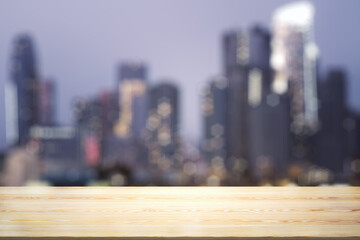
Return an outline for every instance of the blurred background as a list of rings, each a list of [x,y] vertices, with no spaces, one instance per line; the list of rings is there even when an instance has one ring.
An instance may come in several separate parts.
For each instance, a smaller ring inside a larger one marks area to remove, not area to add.
[[[238,0],[152,0],[86,1],[0,0],[0,186],[40,185],[69,186],[194,186],[243,186],[264,185],[287,186],[360,185],[360,55],[358,49],[360,34],[356,24],[360,22],[360,0],[320,0],[309,1],[261,0],[252,1]]]

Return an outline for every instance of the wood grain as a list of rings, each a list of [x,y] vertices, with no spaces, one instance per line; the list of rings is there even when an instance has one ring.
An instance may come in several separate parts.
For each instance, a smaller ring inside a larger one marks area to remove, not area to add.
[[[282,237],[286,238],[301,237],[318,237],[324,239],[331,237],[360,239],[360,188],[356,187],[202,187],[114,187],[61,188],[45,187],[40,188],[28,187],[1,187],[0,192],[0,238],[9,239],[22,239],[28,237],[45,237],[41,239],[56,239],[68,237],[75,237],[79,239],[94,237],[107,237],[111,239],[141,239],[145,237],[150,239],[167,238],[184,239],[188,237],[201,239],[216,238],[223,239],[246,238]]]

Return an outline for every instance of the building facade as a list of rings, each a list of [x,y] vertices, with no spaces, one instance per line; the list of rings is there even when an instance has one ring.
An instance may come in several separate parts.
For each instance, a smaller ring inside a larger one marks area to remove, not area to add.
[[[147,77],[147,69],[144,63],[138,62],[125,62],[120,67],[120,76],[118,84],[118,93],[119,117],[114,129],[115,135],[120,138],[140,138],[144,134],[148,110],[147,101],[147,85],[146,81]]]
[[[273,90],[276,94],[283,95],[288,95],[290,107],[290,114],[291,148],[291,160],[297,162],[309,162],[314,161],[313,136],[317,132],[319,123],[318,118],[317,79],[316,65],[317,61],[318,49],[314,41],[313,28],[314,8],[310,2],[305,1],[288,4],[277,9],[273,16],[273,31],[272,46],[271,65],[274,72],[274,79],[272,85]]]
[[[5,89],[6,113],[6,137],[8,145],[19,144],[25,143],[29,140],[31,127],[39,123],[38,96],[38,77],[36,59],[34,46],[31,37],[27,35],[20,35],[14,40],[13,53],[11,60],[10,81],[6,83]]]

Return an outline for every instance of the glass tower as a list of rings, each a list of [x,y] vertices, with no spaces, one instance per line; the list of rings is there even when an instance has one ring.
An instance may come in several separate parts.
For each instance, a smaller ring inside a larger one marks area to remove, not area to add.
[[[29,35],[20,35],[15,39],[13,53],[11,60],[11,67],[10,71],[11,81],[7,82],[5,89],[6,103],[6,137],[8,145],[25,143],[30,138],[30,128],[38,123],[39,114],[38,113],[38,84],[36,62],[34,48],[32,40]]]
[[[146,74],[146,66],[140,62],[128,62],[121,65],[120,69],[119,92],[119,118],[115,126],[115,135],[121,138],[140,137],[143,133],[145,129],[148,109],[147,108],[147,95]]]
[[[289,4],[281,7],[275,11],[273,18],[273,31],[271,65],[275,74],[272,87],[275,93],[280,94],[288,93],[290,96],[290,106],[292,119],[291,128],[292,132],[298,135],[313,133],[316,131],[318,123],[317,83],[316,74],[316,64],[318,53],[318,49],[314,41],[313,30],[314,9],[312,4],[306,1]]]

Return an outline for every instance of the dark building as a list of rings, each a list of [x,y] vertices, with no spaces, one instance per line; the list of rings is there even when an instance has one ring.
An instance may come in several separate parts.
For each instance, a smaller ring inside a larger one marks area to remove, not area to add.
[[[119,138],[115,136],[110,136],[105,139],[104,145],[103,158],[100,167],[102,171],[105,178],[110,179],[115,175],[119,174],[124,177],[124,181],[122,185],[145,185],[150,184],[150,175],[147,168],[148,156],[148,149],[144,141],[140,139],[133,139],[135,138],[127,139]]]
[[[268,181],[273,180],[275,176],[278,178],[286,176],[286,169],[288,157],[289,139],[289,121],[288,98],[285,96],[281,96],[273,92],[271,88],[272,76],[270,66],[270,34],[268,30],[260,27],[255,27],[250,30],[250,58],[248,74],[248,97],[247,101],[248,105],[248,120],[247,127],[249,167],[254,181]]]
[[[348,145],[346,138],[346,126],[347,122],[352,120],[347,120],[346,95],[346,77],[344,72],[340,69],[331,69],[329,72],[324,82],[320,82],[319,96],[320,98],[321,107],[319,111],[321,125],[321,129],[319,132],[319,149],[318,164],[332,171],[335,175],[339,175],[343,174],[346,157],[346,149]]]
[[[43,180],[47,181],[52,185],[85,185],[89,181],[92,176],[90,172],[86,170],[85,162],[78,158],[79,145],[76,136],[76,132],[73,126],[32,126],[30,133],[31,138],[35,140],[39,145],[39,156],[42,162],[43,167],[41,173]]]
[[[270,81],[270,70],[269,66],[270,48],[270,35],[267,30],[259,26],[255,26],[246,32],[231,32],[226,34],[223,39],[224,65],[224,71],[225,75],[228,80],[228,112],[226,132],[227,138],[226,142],[227,160],[227,168],[231,170],[240,169],[240,174],[248,170],[250,151],[256,151],[250,149],[249,132],[252,128],[250,126],[250,114],[253,114],[252,118],[256,117],[251,108],[249,108],[249,104],[254,106],[259,105],[264,97],[268,92]]]
[[[205,158],[211,167],[216,167],[229,168],[227,159],[226,144],[227,139],[226,135],[228,111],[228,82],[226,78],[221,76],[212,79],[205,87],[202,93],[202,109],[204,138],[202,142],[202,151]]]
[[[287,177],[289,164],[290,135],[289,128],[290,130],[289,98],[285,95],[280,95],[270,92],[264,96],[264,97],[259,105],[255,106],[250,105],[249,116],[250,121],[249,130],[250,151],[249,152],[250,165],[255,182],[269,181],[273,183],[275,181]]]
[[[104,139],[111,135],[113,135],[113,132],[114,124],[118,117],[117,101],[118,101],[116,94],[112,91],[104,91],[99,94],[94,101],[100,106],[99,116],[101,125],[101,132],[99,135],[101,139]]]
[[[40,81],[39,84],[38,100],[39,106],[39,124],[42,125],[54,125],[57,123],[55,122],[56,116],[56,87],[55,82],[50,80],[45,80],[47,81]]]
[[[147,69],[144,63],[135,61],[128,61],[121,64],[119,71],[119,80],[120,82],[125,80],[134,79],[139,79],[145,81],[147,78]]]
[[[147,85],[146,81],[147,77],[147,68],[142,62],[125,62],[120,67],[120,78],[118,84],[118,88],[119,118],[114,127],[115,135],[120,138],[140,138],[144,134],[148,110],[147,101]]]
[[[248,147],[249,142],[248,141],[247,131],[248,121],[248,107],[247,103],[248,93],[247,91],[248,85],[247,79],[248,75],[248,69],[245,67],[237,67],[232,70],[227,76],[228,82],[228,111],[226,135],[228,139],[226,140],[227,157],[228,157],[226,165],[230,171],[238,162],[247,161]]]
[[[237,162],[242,162],[247,161],[246,156],[247,145],[248,143],[246,140],[247,136],[245,131],[247,119],[247,76],[248,70],[247,65],[249,62],[249,37],[246,33],[236,32],[228,32],[223,39],[224,69],[225,76],[228,80],[228,101],[227,122],[225,131],[227,139],[225,148],[227,153],[226,166],[227,170],[232,170],[237,164]]]
[[[100,115],[101,111],[101,107],[96,100],[80,98],[75,101],[74,108],[75,121],[76,133],[76,137],[78,141],[78,148],[77,158],[86,163],[90,166],[95,166],[99,164],[101,156],[101,148],[100,150],[101,142],[102,128]]]
[[[114,125],[117,119],[118,113],[117,104],[117,100],[115,92],[107,91],[102,92],[94,98],[88,101],[85,108],[83,112],[84,116],[87,116],[82,123],[84,125],[79,128],[81,129],[83,128],[86,133],[82,138],[85,154],[85,158],[87,162],[95,162],[90,159],[94,159],[96,163],[95,165],[100,164],[100,162],[103,158],[105,154],[106,143],[106,139],[113,136],[113,131]]]
[[[14,42],[13,54],[11,60],[11,81],[6,84],[6,115],[7,143],[11,145],[15,143],[25,143],[29,138],[30,127],[39,123],[38,104],[38,80],[37,67],[34,46],[31,37],[27,35],[19,35]]]
[[[343,180],[350,183],[350,184],[359,186],[360,184],[360,125],[360,113],[349,110],[347,112],[347,116],[344,121],[343,124],[345,130],[346,142],[345,154],[346,154],[345,162],[344,175]]]
[[[97,166],[105,156],[106,146],[107,139],[113,136],[113,127],[116,121],[117,121],[118,111],[116,103],[117,102],[116,93],[109,91],[105,91],[93,98],[80,98],[75,101],[74,108],[75,121],[77,138],[80,146],[78,156],[90,166]]]
[[[150,165],[161,170],[166,170],[162,168],[166,166],[169,168],[178,164],[177,158],[179,154],[179,92],[177,86],[165,80],[163,83],[158,84],[151,88],[149,98],[149,116],[147,122],[147,130],[149,134],[149,155]]]

